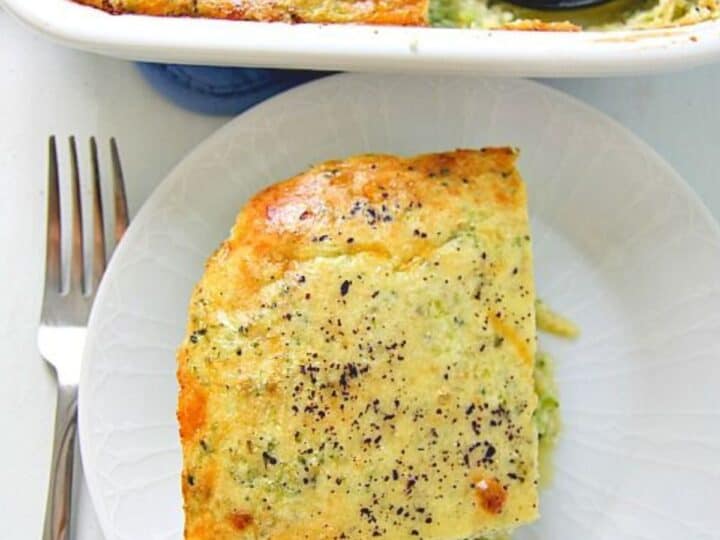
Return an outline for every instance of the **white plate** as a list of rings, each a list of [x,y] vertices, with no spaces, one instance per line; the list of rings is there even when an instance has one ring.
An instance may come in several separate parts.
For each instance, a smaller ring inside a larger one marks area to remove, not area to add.
[[[487,75],[560,77],[588,75],[633,74],[685,68],[720,58],[720,21],[670,29],[600,33],[594,32],[530,32],[427,28],[371,27],[367,26],[265,23],[136,16],[114,16],[65,0],[0,0],[8,10],[38,30],[68,45],[95,52],[136,60],[223,65],[291,67],[363,71],[468,72]]]
[[[577,321],[585,333],[577,344],[542,337],[542,346],[556,356],[565,427],[556,456],[556,479],[543,496],[541,521],[516,536],[520,539],[567,540],[707,540],[720,538],[720,232],[704,208],[674,172],[654,152],[608,118],[562,94],[532,82],[459,78],[344,75],[321,80],[273,98],[236,119],[201,145],[174,170],[141,210],[114,258],[99,293],[91,320],[80,391],[80,426],[82,450],[90,492],[108,540],[173,539],[181,538],[180,454],[175,417],[176,392],[174,351],[183,334],[187,300],[208,256],[227,233],[239,206],[263,186],[294,174],[314,162],[361,152],[380,151],[408,154],[451,148],[512,143],[523,149],[520,165],[530,191],[538,288],[544,298]]]

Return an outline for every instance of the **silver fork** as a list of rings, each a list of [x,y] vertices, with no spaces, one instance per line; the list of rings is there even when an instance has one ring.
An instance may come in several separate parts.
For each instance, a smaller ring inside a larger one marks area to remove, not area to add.
[[[93,239],[92,278],[88,284],[85,278],[85,257],[80,180],[77,146],[74,137],[69,138],[71,190],[71,250],[68,288],[63,286],[62,250],[60,197],[57,144],[54,136],[49,138],[46,262],[44,295],[38,337],[39,350],[42,356],[53,368],[57,378],[58,390],[53,451],[43,536],[43,540],[65,540],[69,538],[74,454],[77,422],[77,396],[81,359],[90,309],[113,246],[108,250],[105,241],[105,230],[101,194],[101,183],[97,144],[94,137],[90,139],[90,155],[93,192]],[[115,246],[119,242],[128,225],[128,211],[122,170],[116,141],[111,139],[110,144],[114,190],[115,232]]]

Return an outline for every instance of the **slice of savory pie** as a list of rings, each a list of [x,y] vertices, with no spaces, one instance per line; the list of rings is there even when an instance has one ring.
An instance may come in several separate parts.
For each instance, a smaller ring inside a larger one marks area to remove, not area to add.
[[[231,235],[211,258],[191,301],[187,336],[178,353],[179,418],[184,457],[185,539],[190,540],[256,539],[363,540],[371,538],[452,540],[491,537],[537,519],[538,440],[533,418],[537,399],[533,385],[535,346],[534,286],[525,188],[515,168],[515,151],[504,147],[424,155],[408,159],[385,155],[366,155],[328,162],[257,194],[240,213]]]

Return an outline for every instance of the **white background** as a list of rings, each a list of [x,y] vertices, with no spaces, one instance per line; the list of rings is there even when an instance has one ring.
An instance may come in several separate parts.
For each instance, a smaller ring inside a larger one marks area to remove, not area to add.
[[[0,537],[9,540],[39,539],[41,533],[49,462],[55,392],[53,379],[36,352],[35,339],[41,294],[44,229],[44,195],[47,136],[52,133],[62,137],[75,133],[84,148],[87,136],[96,135],[103,143],[110,135],[119,138],[127,180],[131,214],[135,213],[154,187],[180,158],[227,119],[205,117],[181,111],[159,97],[145,84],[132,64],[63,49],[22,28],[0,11],[0,249],[0,337],[2,344],[0,387],[0,461],[4,478],[0,485]],[[716,97],[720,82],[720,66],[710,66],[683,73],[637,78],[551,81],[547,82],[607,112],[648,142],[671,163],[698,193],[716,217],[720,216],[720,192],[715,159],[720,138],[720,105]],[[82,485],[77,506],[79,540],[102,539]]]

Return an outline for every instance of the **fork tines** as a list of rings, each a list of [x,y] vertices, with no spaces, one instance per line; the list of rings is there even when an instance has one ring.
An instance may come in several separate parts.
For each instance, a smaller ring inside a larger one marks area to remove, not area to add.
[[[108,246],[105,237],[105,221],[103,209],[98,147],[95,137],[89,139],[90,171],[92,178],[92,211],[93,231],[92,254],[92,279],[88,285],[85,275],[85,261],[88,254],[84,245],[81,179],[78,151],[75,137],[71,136],[69,140],[69,156],[71,187],[71,246],[69,276],[69,284],[70,290],[82,291],[84,295],[90,295],[95,291],[104,272],[108,259],[128,225],[128,213],[124,179],[117,144],[114,138],[109,139],[110,157],[112,164],[114,210],[115,217],[114,230],[114,242]],[[48,201],[48,222],[46,254],[46,289],[62,292],[64,275],[62,259],[62,233],[60,203],[60,175],[58,163],[58,149],[55,135],[49,138]]]

